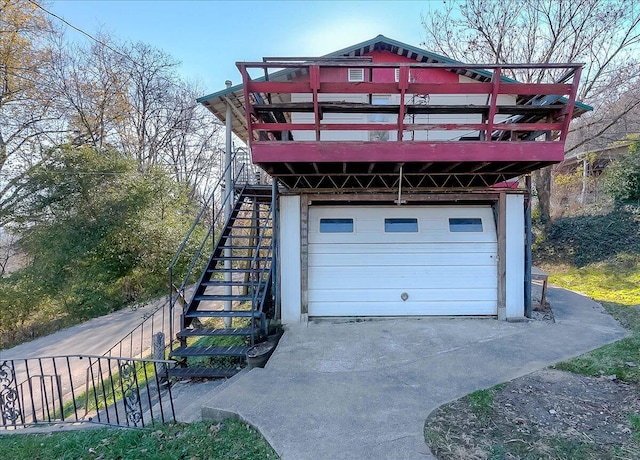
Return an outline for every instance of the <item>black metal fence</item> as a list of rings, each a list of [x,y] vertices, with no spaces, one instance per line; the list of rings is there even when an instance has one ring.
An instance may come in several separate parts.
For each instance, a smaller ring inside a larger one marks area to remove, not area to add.
[[[0,429],[14,429],[32,425],[74,423],[93,423],[132,427],[143,427],[151,424],[175,421],[175,411],[167,371],[171,361],[84,355],[0,360]]]
[[[165,299],[160,299],[156,307],[142,318],[142,321],[134,327],[108,350],[103,355],[108,357],[131,358],[143,358],[152,357],[156,359],[165,357],[164,355],[158,356],[153,355],[154,346],[158,345],[154,342],[154,336],[160,333],[162,334],[162,349],[166,348],[172,339],[171,333],[179,324],[179,318],[172,317],[169,313],[169,302]],[[168,321],[174,321],[171,326]]]

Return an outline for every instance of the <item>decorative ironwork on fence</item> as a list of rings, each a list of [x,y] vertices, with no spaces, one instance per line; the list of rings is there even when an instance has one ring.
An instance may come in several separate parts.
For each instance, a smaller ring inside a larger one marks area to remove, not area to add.
[[[131,427],[144,427],[151,424],[175,421],[175,412],[167,370],[171,361],[86,355],[73,355],[23,359],[12,359],[0,361],[0,428],[13,429],[34,425],[73,423],[93,423]]]

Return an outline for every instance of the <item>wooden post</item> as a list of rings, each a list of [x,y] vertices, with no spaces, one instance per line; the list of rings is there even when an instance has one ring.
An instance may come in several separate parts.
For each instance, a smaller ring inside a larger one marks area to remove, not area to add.
[[[152,338],[152,356],[154,360],[165,361],[165,336],[163,332],[159,332],[154,334]],[[164,380],[166,376],[166,367],[164,363],[159,363],[156,368],[160,380]]]
[[[525,271],[524,302],[525,316],[530,319],[532,315],[531,286],[532,256],[531,205],[531,174],[525,176],[525,184],[527,192],[525,196],[524,205],[525,231]]]
[[[497,310],[498,320],[502,321],[506,320],[506,194],[503,192],[499,193],[498,207],[498,275],[497,286],[498,290],[497,297],[498,301]]]
[[[308,195],[302,195],[301,198],[300,235],[301,257],[301,315],[308,315],[308,229],[309,207]]]

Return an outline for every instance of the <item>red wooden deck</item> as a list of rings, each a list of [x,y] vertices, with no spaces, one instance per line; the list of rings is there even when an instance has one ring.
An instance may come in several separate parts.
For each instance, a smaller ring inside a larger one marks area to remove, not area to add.
[[[393,63],[389,52],[362,58],[307,60],[266,60],[262,62],[241,62],[237,64],[242,76],[247,125],[253,161],[291,188],[366,188],[364,184],[378,184],[382,189],[399,170],[416,176],[416,182],[426,187],[454,186],[459,187],[492,185],[564,159],[564,143],[573,114],[581,66],[576,64],[521,65],[474,65],[412,62],[405,58]],[[500,77],[506,68],[550,69],[563,74],[556,83],[520,83]],[[382,141],[326,140],[335,132],[357,132],[385,131],[393,134],[396,140]],[[486,104],[431,104],[424,101],[434,95],[486,95]],[[359,122],[327,122],[324,116],[329,113],[350,116],[354,114],[384,115],[382,124],[371,122],[371,117],[361,117]],[[348,68],[364,69],[365,81],[358,82],[340,81],[337,75],[346,75]],[[451,132],[451,141],[416,140],[416,133]],[[398,95],[396,105],[374,105],[371,96]],[[436,114],[442,122],[416,123],[411,115],[425,115]],[[369,95],[369,103],[349,102],[354,95]],[[258,69],[268,77],[252,79],[249,72]],[[306,113],[305,123],[295,121],[297,113]],[[472,123],[459,119],[470,115],[481,121]],[[274,69],[285,69],[274,77],[268,72]],[[416,102],[412,95],[422,95],[422,101]],[[330,102],[324,99],[322,94],[330,94]],[[431,178],[418,181],[418,175]],[[295,102],[303,99],[311,102]]]

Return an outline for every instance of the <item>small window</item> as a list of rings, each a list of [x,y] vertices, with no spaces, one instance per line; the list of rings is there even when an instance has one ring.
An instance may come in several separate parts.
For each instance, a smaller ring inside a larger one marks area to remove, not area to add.
[[[390,137],[390,131],[376,130],[374,131],[369,131],[369,141],[389,141]],[[378,114],[369,114],[368,119],[369,123],[390,123],[390,115],[385,113],[380,113]],[[371,95],[371,105],[390,105],[390,96],[386,95]]]
[[[394,80],[395,82],[399,82],[400,72],[400,68],[395,68],[394,71],[395,71],[394,76]],[[409,82],[412,82],[411,74],[411,70],[409,70]]]
[[[320,221],[320,233],[353,233],[354,226],[353,219],[349,218],[321,218]]]
[[[363,82],[364,80],[364,69],[362,68],[349,68],[348,71],[348,81],[351,82]]]
[[[385,221],[385,232],[390,233],[405,233],[418,232],[418,222],[416,218],[386,218]]]
[[[450,232],[483,232],[482,218],[449,218],[449,228]]]

